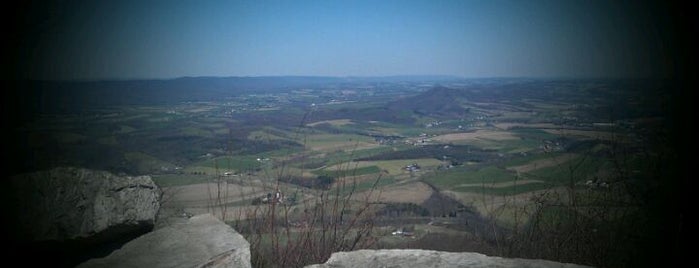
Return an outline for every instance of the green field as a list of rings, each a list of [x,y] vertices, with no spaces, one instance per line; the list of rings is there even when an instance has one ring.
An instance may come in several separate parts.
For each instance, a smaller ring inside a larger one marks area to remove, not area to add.
[[[544,131],[540,129],[532,128],[514,128],[509,130],[509,131],[518,136],[525,139],[529,139],[539,141],[548,140],[552,140],[558,138],[558,136]]]
[[[205,129],[194,127],[184,127],[179,130],[179,131],[181,135],[190,136],[196,136],[205,138],[209,138],[213,137],[213,133],[210,131]]]
[[[575,183],[586,180],[592,175],[601,170],[608,170],[612,168],[611,163],[603,159],[591,157],[578,156],[557,166],[548,167],[537,169],[527,173],[522,174],[523,178],[529,178],[541,180],[554,184],[563,185],[570,183],[571,179]]]
[[[356,150],[356,147],[365,146],[374,142],[372,138],[365,136],[353,134],[313,134],[306,137],[300,138],[305,140],[305,145],[312,150],[323,151],[331,151],[340,150],[347,151]]]
[[[265,127],[264,129],[252,131],[248,136],[247,139],[252,140],[289,140],[300,139],[301,135],[301,132],[297,132],[282,130],[276,128],[270,127]]]
[[[201,175],[179,174],[166,174],[162,175],[156,175],[152,176],[153,181],[160,187],[168,187],[186,185],[202,183],[209,182],[213,181],[214,176],[206,175]]]
[[[222,172],[234,170],[238,172],[254,169],[258,168],[262,166],[262,161],[257,161],[258,157],[252,156],[243,155],[241,156],[224,156],[211,159],[204,160],[194,165],[195,166],[211,168],[219,168]]]
[[[377,166],[368,166],[364,167],[356,168],[350,166],[346,169],[335,170],[331,170],[325,169],[312,171],[312,173],[321,176],[341,177],[354,176],[358,176],[378,173],[382,170]]]
[[[58,142],[63,143],[76,143],[85,141],[87,138],[86,136],[74,133],[68,132],[60,132],[56,133],[52,133],[54,134],[52,135]]]
[[[538,149],[541,144],[541,141],[532,139],[519,138],[521,139],[495,140],[481,139],[473,141],[460,141],[454,142],[454,144],[465,145],[472,145],[482,149],[489,150],[494,150],[503,153],[511,154],[516,153],[527,152]]]
[[[339,164],[343,163],[357,159],[368,157],[397,149],[397,147],[379,146],[379,147],[364,149],[345,151],[339,151],[328,153],[322,158],[326,165],[330,166]]]
[[[161,206],[164,215],[198,214],[227,209],[241,221],[241,235],[257,235],[266,252],[251,252],[272,267],[295,266],[268,262],[277,256],[296,257],[300,254],[271,250],[274,241],[307,253],[309,245],[298,245],[300,230],[307,228],[312,240],[329,239],[315,232],[327,226],[329,220],[339,220],[341,229],[353,224],[376,228],[369,238],[380,243],[375,247],[425,248],[448,251],[470,251],[568,262],[603,267],[625,266],[596,261],[602,258],[616,258],[627,244],[607,243],[619,237],[629,243],[641,242],[646,233],[611,222],[631,219],[631,226],[651,225],[662,221],[637,221],[628,215],[643,212],[645,206],[665,209],[664,204],[647,196],[668,195],[664,188],[678,175],[670,169],[677,156],[665,145],[671,120],[664,114],[671,96],[656,89],[671,89],[663,84],[645,80],[631,83],[620,80],[593,80],[481,79],[472,80],[429,78],[423,81],[355,77],[324,79],[293,76],[266,83],[267,78],[220,78],[198,85],[212,78],[200,77],[181,87],[178,80],[122,81],[98,95],[103,84],[93,84],[84,92],[77,81],[71,94],[49,99],[54,92],[43,91],[37,113],[27,113],[10,133],[24,149],[11,152],[10,174],[68,166],[109,171],[120,176],[149,175],[168,195]],[[209,182],[219,181],[240,195],[215,205]],[[352,220],[363,204],[372,221]],[[394,236],[390,232],[403,227],[414,230],[415,236]],[[324,241],[314,246],[345,250],[345,245],[329,245]],[[483,247],[463,248],[475,242],[500,249],[488,251]],[[280,200],[264,198],[278,192],[285,198]],[[351,206],[338,212],[336,200]],[[577,254],[599,254],[594,258],[577,258]],[[158,84],[150,91],[141,90],[151,83]],[[285,225],[291,227],[289,235],[283,233]],[[372,190],[374,199],[363,199]],[[655,92],[648,99],[641,92]],[[52,88],[47,80],[41,87]],[[72,81],[57,88],[72,86]],[[587,224],[596,219],[600,225]]]
[[[551,184],[545,183],[529,183],[510,186],[504,187],[489,187],[487,183],[484,183],[483,186],[460,186],[452,188],[451,190],[459,192],[469,192],[485,194],[490,195],[511,195],[529,192],[534,191],[547,189],[551,187]]]
[[[142,174],[146,174],[151,173],[155,171],[161,170],[163,168],[174,168],[174,165],[165,161],[163,161],[152,156],[141,152],[128,152],[124,154],[125,159],[131,164]]]
[[[442,163],[441,161],[431,158],[421,158],[417,159],[410,159],[390,160],[368,161],[361,161],[350,163],[348,167],[359,167],[376,166],[392,175],[407,173],[404,169],[407,165],[417,164],[423,169],[430,169],[435,167]],[[348,166],[340,164],[327,168],[330,169],[338,169],[345,168]]]
[[[507,161],[504,165],[505,166],[509,168],[510,167],[518,166],[527,164],[527,163],[538,160],[547,159],[557,159],[555,158],[560,157],[564,154],[558,153],[540,153],[536,154],[530,154],[526,156],[519,156],[513,159]]]
[[[376,187],[376,188],[384,186],[393,184],[397,181],[390,177],[379,177],[370,179],[355,183],[355,182],[351,180],[346,182],[344,187],[340,186],[340,191],[342,195],[348,194],[353,192],[356,193],[367,191],[372,189],[372,187]]]
[[[464,184],[485,183],[483,184],[506,182],[515,180],[515,175],[511,172],[495,166],[488,166],[477,170],[471,170],[464,167],[459,167],[441,172],[436,172],[426,177],[425,180],[443,189],[449,189],[458,185]]]
[[[103,137],[96,140],[96,142],[104,145],[113,146],[118,146],[119,144],[115,136],[106,136],[108,137]]]

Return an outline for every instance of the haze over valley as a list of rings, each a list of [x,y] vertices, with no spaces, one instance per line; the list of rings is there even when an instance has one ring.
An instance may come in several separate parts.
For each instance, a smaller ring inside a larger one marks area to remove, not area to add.
[[[631,212],[644,206],[639,196],[651,191],[665,171],[654,168],[662,161],[667,119],[663,100],[670,100],[667,81],[606,79],[564,80],[524,79],[466,79],[448,76],[408,76],[404,77],[236,77],[224,78],[208,77],[167,80],[81,82],[31,82],[25,99],[32,115],[13,132],[13,140],[25,150],[15,152],[11,172],[18,173],[68,166],[110,171],[119,175],[149,175],[164,192],[159,217],[167,223],[185,215],[212,213],[238,227],[260,220],[249,213],[257,209],[275,209],[287,216],[272,223],[300,233],[311,223],[305,214],[328,194],[337,194],[348,214],[364,206],[367,214],[355,219],[373,226],[371,248],[418,248],[503,254],[497,239],[520,239],[518,232],[544,233],[576,226],[616,226],[638,231],[645,227],[630,222],[650,220],[645,215]],[[592,256],[570,252],[563,261],[582,263]],[[600,241],[595,247],[623,246]],[[592,234],[583,230],[574,233],[582,238]],[[525,253],[513,250],[512,256]]]
[[[4,11],[3,21],[11,29],[4,54],[2,113],[5,132],[3,204],[7,205],[4,234],[9,240],[12,259],[51,259],[53,266],[303,267],[309,265],[418,267],[433,265],[531,266],[584,265],[599,267],[671,266],[680,262],[685,225],[689,150],[692,118],[689,93],[695,88],[695,25],[680,4],[651,1],[629,2],[549,1],[407,1],[67,1],[27,2]]]

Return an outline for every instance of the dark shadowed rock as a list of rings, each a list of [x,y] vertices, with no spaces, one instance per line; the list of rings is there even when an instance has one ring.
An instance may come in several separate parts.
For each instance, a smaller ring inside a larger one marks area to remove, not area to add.
[[[71,266],[92,257],[105,255],[125,242],[151,230],[160,206],[159,201],[161,192],[149,176],[117,176],[108,172],[74,168],[56,168],[51,170],[18,175],[11,178],[4,197],[10,205],[10,210],[3,216],[8,216],[10,226],[6,230],[10,239],[17,244],[14,249],[19,255],[42,255],[53,261],[53,266]]]
[[[357,250],[359,251],[333,253],[329,260],[326,263],[306,266],[308,268],[324,268],[363,267],[372,268],[376,267],[411,268],[446,267],[500,267],[504,268],[515,267],[541,267],[545,268],[562,267],[568,268],[583,267],[588,267],[578,265],[542,260],[520,259],[512,259],[496,257],[492,257],[477,253],[458,253],[424,250]]]
[[[209,214],[195,216],[182,223],[176,223],[149,233],[131,241],[105,258],[89,260],[77,267],[147,267],[151,268],[162,267],[251,267],[249,243],[232,228]]]
[[[140,229],[148,226],[152,227],[159,208],[160,191],[149,176],[127,177],[117,176],[105,171],[98,171],[76,168],[55,168],[55,169],[15,176],[12,181],[17,217],[20,229],[18,235],[20,239],[34,241],[80,239],[117,229],[121,232],[130,229]]]

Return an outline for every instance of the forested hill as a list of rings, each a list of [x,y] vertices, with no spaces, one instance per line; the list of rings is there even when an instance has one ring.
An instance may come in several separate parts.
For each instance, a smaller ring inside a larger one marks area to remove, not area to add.
[[[441,86],[437,86],[429,90],[418,95],[398,100],[393,102],[388,105],[389,109],[394,110],[409,110],[416,114],[438,116],[461,116],[464,112],[464,108],[460,105],[459,101],[465,97],[464,91]]]

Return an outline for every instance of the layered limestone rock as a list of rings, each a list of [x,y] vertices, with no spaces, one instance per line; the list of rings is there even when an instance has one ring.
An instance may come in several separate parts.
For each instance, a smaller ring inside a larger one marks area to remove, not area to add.
[[[333,253],[330,258],[326,263],[306,266],[308,268],[322,268],[365,267],[370,268],[379,267],[408,268],[467,267],[471,268],[484,267],[500,267],[504,268],[515,267],[532,267],[551,268],[555,267],[568,268],[575,268],[588,267],[572,264],[562,263],[544,260],[518,259],[513,259],[497,257],[492,257],[477,253],[463,252],[465,253],[458,253],[424,250],[407,250],[361,250],[349,252],[343,252]]]
[[[195,216],[182,223],[177,223],[157,230],[142,236],[127,243],[122,248],[103,258],[90,260],[77,267],[147,267],[151,268],[162,267],[251,267],[249,243],[239,234],[229,226],[209,214]]]
[[[148,176],[117,176],[109,172],[75,168],[56,168],[51,170],[19,175],[11,178],[11,202],[15,205],[13,218],[16,222],[15,238],[21,241],[52,241],[79,240],[98,235],[105,240],[132,232],[142,233],[151,229],[159,209],[160,190]]]

